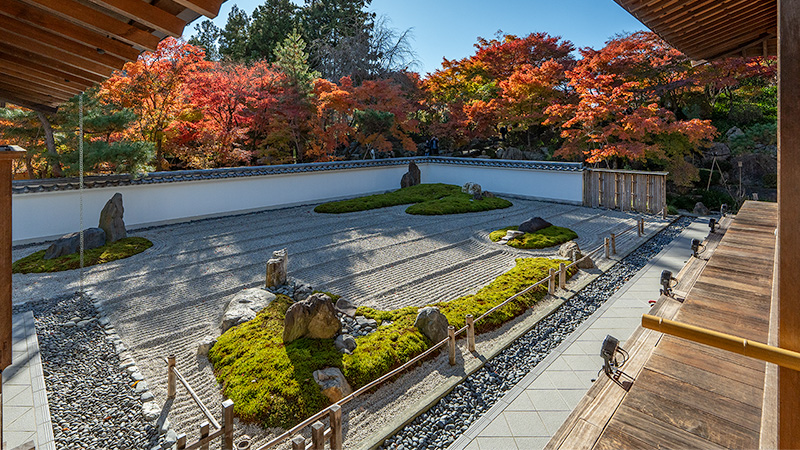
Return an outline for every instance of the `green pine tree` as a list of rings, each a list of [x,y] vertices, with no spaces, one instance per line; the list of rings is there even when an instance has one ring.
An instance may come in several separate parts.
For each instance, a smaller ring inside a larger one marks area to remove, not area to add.
[[[289,83],[301,93],[306,94],[310,93],[315,79],[319,77],[319,73],[310,69],[308,62],[308,53],[305,52],[306,45],[298,31],[295,28],[275,50],[275,66],[288,77]]]

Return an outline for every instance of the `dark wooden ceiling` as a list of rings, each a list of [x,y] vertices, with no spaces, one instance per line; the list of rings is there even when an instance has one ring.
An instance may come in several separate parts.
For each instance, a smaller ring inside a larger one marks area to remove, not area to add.
[[[127,62],[135,60],[143,50],[155,50],[159,41],[166,36],[180,37],[186,25],[201,16],[217,17],[222,0],[0,0],[0,96],[0,101],[44,111],[52,111],[65,101],[96,83],[101,82]]]
[[[777,0],[614,0],[620,5],[666,41],[695,61],[706,61],[731,56],[742,56],[777,55]]]

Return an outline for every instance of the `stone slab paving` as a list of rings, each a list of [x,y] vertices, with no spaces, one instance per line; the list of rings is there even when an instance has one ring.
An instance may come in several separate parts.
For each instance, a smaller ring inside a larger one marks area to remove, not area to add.
[[[708,233],[707,221],[696,220],[621,288],[600,308],[540,364],[505,395],[502,399],[450,446],[448,450],[536,450],[544,447],[588,390],[602,366],[602,359],[599,355],[601,343],[607,334],[619,338],[621,347],[625,348],[625,341],[641,323],[641,316],[650,310],[648,300],[656,300],[659,296],[659,281],[662,270],[669,270],[677,274],[691,255],[690,245],[692,238],[703,240]]]
[[[130,235],[149,238],[155,246],[134,257],[85,269],[85,291],[100,303],[162,405],[166,399],[166,372],[161,358],[176,353],[178,368],[210,409],[218,414],[223,398],[207,359],[195,356],[198,342],[206,335],[219,336],[219,322],[227,301],[240,290],[264,285],[265,265],[273,250],[288,248],[289,276],[316,288],[345,296],[355,304],[387,309],[449,300],[474,292],[514,266],[517,257],[552,256],[557,248],[531,251],[519,250],[489,242],[488,234],[495,229],[518,224],[533,216],[541,216],[555,225],[571,228],[579,234],[578,244],[584,249],[594,249],[608,233],[633,225],[639,214],[524,199],[512,199],[514,206],[501,210],[445,216],[414,216],[406,214],[403,206],[346,214],[314,214],[312,205],[224,217],[131,231]],[[74,292],[79,286],[77,270],[53,274],[14,274],[13,299],[15,303]],[[179,431],[194,432],[202,417],[189,396],[180,394],[168,414]],[[14,248],[14,260],[46,246],[42,245]],[[649,215],[648,231],[660,229],[668,222]]]
[[[3,370],[3,438],[6,448],[13,449],[32,442],[38,450],[54,450],[55,446],[38,344],[32,311],[12,316],[12,365]]]

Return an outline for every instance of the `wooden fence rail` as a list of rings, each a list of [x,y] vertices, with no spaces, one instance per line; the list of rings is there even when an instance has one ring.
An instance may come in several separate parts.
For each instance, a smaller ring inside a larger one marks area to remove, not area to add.
[[[395,369],[360,388],[328,407],[318,412],[261,446],[256,450],[268,450],[290,439],[292,444],[292,450],[324,449],[328,441],[332,450],[339,450],[343,449],[342,416],[341,406],[380,385],[433,354],[444,347],[448,347],[448,357],[450,365],[456,365],[456,340],[460,334],[466,333],[468,351],[475,351],[475,324],[519,297],[547,283],[549,293],[554,293],[557,285],[562,288],[566,285],[567,270],[575,266],[582,260],[602,250],[604,245],[600,246],[568,265],[561,263],[558,269],[551,269],[546,277],[508,298],[476,318],[466,315],[466,325],[456,331],[452,325],[448,330],[448,337],[434,344],[428,349]],[[640,238],[644,233],[644,218],[638,218],[636,223],[616,233],[617,238],[635,229]],[[306,438],[298,434],[307,427],[311,428],[312,442],[307,444]],[[329,426],[326,430],[321,420],[329,416]]]
[[[584,187],[583,202],[584,206],[596,208],[601,207],[626,211],[634,211],[655,214],[666,214],[666,180],[667,172],[648,172],[604,169],[584,169]]]

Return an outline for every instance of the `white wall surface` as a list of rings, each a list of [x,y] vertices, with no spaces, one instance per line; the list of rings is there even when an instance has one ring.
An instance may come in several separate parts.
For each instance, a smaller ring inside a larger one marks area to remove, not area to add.
[[[97,227],[100,212],[107,201],[117,192],[123,193],[125,225],[130,229],[146,226],[240,212],[322,202],[328,200],[399,189],[401,176],[407,171],[407,165],[393,165],[308,172],[133,185],[85,189],[83,194],[84,228]],[[486,190],[499,193],[541,198],[580,204],[582,197],[582,171],[561,172],[520,168],[507,168],[431,163],[417,160],[423,183],[444,183],[462,185],[467,182],[476,182]],[[78,190],[13,194],[12,199],[13,240],[15,244],[48,240],[78,230],[80,226],[80,199]]]

